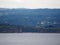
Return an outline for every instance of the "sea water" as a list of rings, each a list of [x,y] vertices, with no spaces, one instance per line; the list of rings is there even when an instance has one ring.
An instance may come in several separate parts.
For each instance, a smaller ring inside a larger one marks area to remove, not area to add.
[[[0,33],[0,45],[60,45],[60,33]]]

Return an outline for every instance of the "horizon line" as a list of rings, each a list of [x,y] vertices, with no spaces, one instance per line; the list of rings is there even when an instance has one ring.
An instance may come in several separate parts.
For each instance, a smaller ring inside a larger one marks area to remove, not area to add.
[[[60,9],[60,8],[0,8],[1,9]]]

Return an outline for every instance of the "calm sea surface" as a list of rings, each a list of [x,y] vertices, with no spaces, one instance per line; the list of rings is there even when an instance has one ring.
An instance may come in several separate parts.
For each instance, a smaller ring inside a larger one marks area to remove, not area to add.
[[[55,34],[57,33],[0,33],[0,45],[60,45],[60,34],[59,33]]]

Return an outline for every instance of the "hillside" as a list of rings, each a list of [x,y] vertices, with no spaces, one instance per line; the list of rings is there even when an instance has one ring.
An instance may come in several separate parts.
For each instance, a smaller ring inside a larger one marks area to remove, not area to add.
[[[14,25],[24,26],[30,29],[30,31],[27,31],[29,32],[32,31],[32,29],[34,27],[34,30],[37,26],[38,28],[43,28],[44,27],[44,28],[48,28],[49,29],[48,27],[52,27],[53,31],[56,28],[57,31],[57,28],[58,28],[58,30],[60,30],[59,28],[60,28],[60,9],[23,9],[22,7],[21,9],[5,9],[5,8],[0,8],[0,24],[9,24],[9,25],[13,25],[14,26]],[[6,27],[6,31],[8,26]],[[14,28],[11,26],[11,28]],[[0,30],[3,30],[0,28]],[[18,26],[16,27],[15,28],[17,28]],[[44,30],[44,29],[41,29]],[[31,29],[30,28],[31,28]],[[17,30],[17,29],[16,29]],[[40,30],[40,29],[39,29]],[[46,29],[47,30],[47,29]],[[51,30],[51,29],[50,29]]]

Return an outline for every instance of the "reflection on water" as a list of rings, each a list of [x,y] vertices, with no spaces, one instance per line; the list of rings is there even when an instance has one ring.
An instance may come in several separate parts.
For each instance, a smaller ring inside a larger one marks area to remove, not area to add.
[[[60,33],[55,34],[57,33],[0,33],[0,45],[60,45]]]

